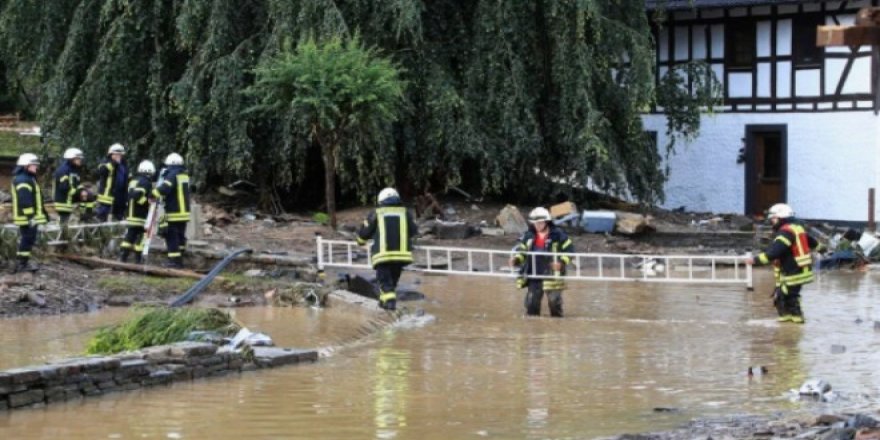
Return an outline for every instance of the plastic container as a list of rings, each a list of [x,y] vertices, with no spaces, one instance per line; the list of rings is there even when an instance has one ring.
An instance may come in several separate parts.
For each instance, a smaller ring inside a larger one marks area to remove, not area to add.
[[[609,211],[590,211],[586,210],[582,212],[581,221],[581,226],[586,232],[595,233],[609,233],[613,231],[616,223],[616,213]]]

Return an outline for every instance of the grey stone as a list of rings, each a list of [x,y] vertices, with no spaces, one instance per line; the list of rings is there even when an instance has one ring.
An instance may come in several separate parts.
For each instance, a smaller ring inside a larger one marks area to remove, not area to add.
[[[515,235],[520,235],[529,229],[525,219],[516,207],[512,205],[507,205],[501,210],[496,218],[496,223],[503,229],[506,234]]]
[[[3,411],[8,409],[8,401],[4,399],[0,399],[0,411]]]
[[[8,395],[9,407],[16,408],[29,405],[43,401],[45,394],[43,390],[39,389],[36,389]]]
[[[831,350],[831,354],[841,354],[846,352],[846,348],[844,345],[832,344],[830,350]]]
[[[7,373],[3,372],[5,373],[0,373],[0,387],[6,386],[11,384],[12,383],[11,376]]]
[[[51,400],[59,396],[63,397],[65,392],[64,387],[60,386],[48,388],[45,389],[45,396],[47,400]]]
[[[109,391],[117,388],[117,384],[114,380],[111,380],[107,381],[101,382],[97,384],[97,387],[103,391]]]
[[[313,351],[289,348],[269,347],[253,347],[254,353],[254,357],[259,367],[274,367],[301,362],[307,360],[317,359],[317,352]]]
[[[215,355],[211,356],[208,356],[200,359],[200,364],[204,366],[212,366],[225,363],[226,361],[223,356],[219,355]]]
[[[162,346],[158,346],[145,348],[139,351],[141,352],[143,360],[144,359],[152,360],[158,358],[167,358],[170,354],[170,347],[166,345]]]
[[[249,371],[254,371],[258,369],[259,368],[256,363],[252,362],[247,362],[242,366],[241,370],[242,372]]]
[[[207,356],[212,355],[217,352],[217,348],[214,344],[201,342],[191,342],[179,342],[174,344],[170,344],[170,352],[171,356],[180,357]]]
[[[471,229],[466,222],[438,222],[435,229],[436,229],[435,234],[438,239],[463,239],[469,237]]]
[[[103,371],[101,372],[93,373],[87,375],[92,382],[96,383],[105,382],[113,380],[114,373],[110,371]]]
[[[6,395],[19,392],[24,391],[28,389],[28,385],[24,384],[11,384],[4,386],[0,386],[0,398]]]
[[[193,368],[192,373],[192,378],[195,379],[206,377],[209,373],[207,368],[200,366]]]
[[[151,373],[149,377],[145,379],[144,384],[148,386],[155,385],[159,385],[170,384],[173,380],[173,374],[169,371],[156,371]]]
[[[242,366],[244,365],[244,361],[243,360],[239,358],[240,359],[234,359],[230,360],[228,364],[228,369],[236,371],[241,370]]]
[[[823,440],[852,440],[855,434],[855,430],[847,428],[833,428],[820,439]]]
[[[262,277],[266,276],[266,272],[264,270],[258,269],[251,269],[244,272],[243,275],[247,277]]]
[[[35,367],[26,367],[24,368],[20,368],[8,370],[5,373],[9,375],[12,384],[28,384],[38,382],[41,378],[40,371]]]
[[[876,419],[867,415],[861,414],[857,414],[850,418],[846,422],[845,427],[850,428],[856,429],[865,428],[877,428],[880,424]]]

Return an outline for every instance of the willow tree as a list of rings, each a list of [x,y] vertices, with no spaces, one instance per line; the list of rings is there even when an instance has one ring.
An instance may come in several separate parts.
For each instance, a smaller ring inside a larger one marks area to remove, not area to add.
[[[404,83],[400,78],[398,68],[389,60],[380,56],[374,49],[364,47],[356,36],[344,42],[341,38],[332,38],[322,43],[310,38],[299,43],[294,50],[286,49],[257,68],[255,84],[248,91],[259,100],[254,110],[281,118],[285,128],[302,134],[308,142],[316,144],[321,150],[325,171],[325,198],[331,226],[336,227],[335,181],[340,156],[353,157],[373,155],[384,156],[388,148],[391,123],[395,121],[402,106]]]
[[[176,149],[191,163],[194,182],[200,189],[241,179],[253,179],[266,194],[275,189],[287,193],[290,207],[314,193],[306,179],[325,179],[343,198],[365,200],[391,179],[406,192],[439,191],[461,183],[482,194],[524,199],[548,196],[551,182],[593,187],[651,204],[663,198],[663,158],[674,145],[654,146],[644,131],[641,114],[656,105],[669,115],[668,132],[692,137],[699,128],[700,112],[716,103],[710,68],[689,66],[673,70],[657,85],[652,25],[643,0],[248,0],[78,0],[58,1],[0,0],[0,70],[18,102],[28,102],[59,153],[66,146],[82,147],[91,157],[102,155],[110,143],[120,141],[132,147],[134,156],[156,158]],[[359,34],[363,46],[377,48],[365,57],[373,60],[380,51],[407,87],[398,94],[394,118],[368,120],[369,136],[358,130],[348,131],[332,157],[333,170],[326,177],[311,162],[323,156],[321,139],[332,134],[314,132],[304,117],[306,107],[291,104],[300,89],[286,88],[290,100],[240,92],[251,87],[266,91],[272,72],[267,67],[293,57],[297,51],[284,49],[284,41],[305,44],[311,35],[318,41],[351,41]],[[246,112],[255,105],[284,110],[260,114]],[[397,114],[402,101],[408,111]]]

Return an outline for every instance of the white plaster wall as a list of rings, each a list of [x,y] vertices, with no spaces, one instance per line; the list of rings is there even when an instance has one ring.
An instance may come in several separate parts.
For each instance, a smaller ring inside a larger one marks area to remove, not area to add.
[[[665,188],[666,196],[665,208],[684,206],[689,210],[725,213],[743,213],[745,201],[745,164],[736,164],[738,152],[743,145],[746,124],[786,124],[788,140],[788,201],[802,218],[854,221],[865,221],[867,217],[867,194],[870,187],[880,188],[880,119],[869,111],[857,112],[809,113],[731,113],[703,116],[700,136],[690,144],[678,143],[677,153],[669,159],[670,175]],[[643,115],[645,129],[658,132],[658,146],[663,149],[667,141],[665,134],[665,117],[661,115]]]

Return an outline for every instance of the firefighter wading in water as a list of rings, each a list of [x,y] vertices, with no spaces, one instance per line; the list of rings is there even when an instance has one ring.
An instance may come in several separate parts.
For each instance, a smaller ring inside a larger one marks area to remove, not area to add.
[[[772,206],[767,213],[774,230],[774,237],[767,249],[755,258],[747,260],[746,263],[763,265],[772,263],[774,267],[775,283],[775,289],[773,294],[774,304],[778,312],[780,322],[792,322],[801,324],[805,322],[800,303],[800,292],[803,285],[813,281],[812,261],[811,250],[817,247],[817,241],[807,234],[803,226],[795,220],[792,208],[785,204],[780,203]]]
[[[566,265],[570,263],[570,257],[564,254],[574,252],[574,246],[565,232],[551,222],[551,216],[548,210],[540,206],[531,211],[529,218],[530,227],[519,240],[514,249],[517,253],[510,261],[511,266],[521,265],[520,276],[517,280],[517,287],[527,287],[525,306],[527,314],[531,316],[540,316],[542,298],[546,292],[551,317],[563,317],[563,312],[562,292],[565,288],[565,281],[560,278],[534,278],[535,275],[543,276],[552,275],[559,277],[564,276]],[[553,255],[542,255],[532,256],[525,253],[538,251],[561,253],[555,260]]]
[[[399,195],[394,188],[384,188],[377,197],[378,207],[370,213],[357,235],[357,241],[359,245],[365,245],[368,239],[372,239],[371,255],[371,263],[376,271],[376,275],[380,290],[379,306],[387,310],[396,310],[396,290],[403,268],[413,262],[412,249],[412,238],[417,235],[418,231],[412,215],[403,205]]]

